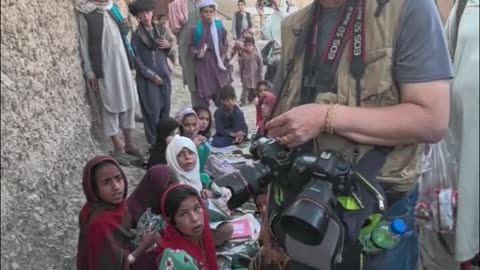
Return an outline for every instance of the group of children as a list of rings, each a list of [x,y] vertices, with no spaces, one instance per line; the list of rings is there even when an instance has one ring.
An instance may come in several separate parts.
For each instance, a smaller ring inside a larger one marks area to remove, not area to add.
[[[151,145],[146,174],[132,194],[127,199],[128,181],[116,158],[107,156],[98,156],[87,162],[83,174],[83,188],[87,201],[80,212],[79,221],[80,230],[77,259],[77,269],[87,270],[152,269],[188,269],[211,270],[218,269],[215,248],[229,240],[233,233],[233,226],[228,222],[214,228],[209,227],[208,206],[213,203],[224,212],[229,213],[227,202],[232,196],[230,189],[218,186],[204,170],[212,147],[224,147],[248,141],[248,127],[243,113],[237,104],[235,90],[231,85],[231,59],[225,57],[228,46],[226,42],[226,32],[219,20],[215,19],[216,6],[213,1],[205,0],[198,5],[203,18],[192,31],[191,53],[195,60],[195,74],[198,91],[205,104],[192,108],[185,108],[176,113],[174,118],[170,117],[171,82],[168,61],[176,64],[175,38],[168,29],[166,16],[162,15],[158,24],[153,18],[153,6],[151,1],[137,0],[130,7],[130,11],[138,19],[139,27],[132,37],[132,42],[137,70],[137,86],[142,110],[147,141]],[[252,25],[250,14],[246,13],[244,0],[238,0],[239,10],[235,15],[234,34],[237,44],[232,55],[238,54],[243,91],[240,99],[241,105],[257,101],[257,128],[259,134],[264,134],[264,121],[271,111],[276,97],[271,93],[270,82],[262,81],[262,60],[251,33]],[[266,190],[256,195],[255,201],[259,212],[264,214],[266,202]],[[212,116],[208,105],[212,98],[218,107]]]
[[[230,189],[217,186],[205,171],[205,164],[210,154],[210,144],[220,146],[241,142],[246,139],[248,129],[242,112],[236,104],[236,98],[234,88],[229,86],[224,88],[220,95],[221,105],[212,116],[209,109],[204,107],[186,108],[181,110],[172,118],[161,119],[157,126],[157,137],[149,159],[147,172],[133,193],[127,199],[127,190],[128,182],[122,169],[113,158],[106,156],[98,156],[88,162],[84,169],[83,186],[87,201],[80,213],[80,232],[77,263],[78,269],[218,269],[215,252],[215,248],[231,238],[234,227],[229,223],[225,223],[214,229],[210,228],[207,207],[211,202],[228,214],[227,202],[232,196]],[[273,95],[269,92],[269,82],[262,81],[257,86],[258,106],[263,113],[268,113]],[[266,198],[266,190],[256,195],[257,208],[260,213],[265,212]]]

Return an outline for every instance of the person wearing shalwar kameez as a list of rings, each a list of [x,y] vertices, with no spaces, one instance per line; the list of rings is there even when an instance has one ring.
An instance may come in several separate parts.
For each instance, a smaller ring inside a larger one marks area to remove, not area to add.
[[[209,102],[212,98],[215,102],[220,90],[220,89],[232,83],[233,80],[231,76],[232,66],[226,63],[226,56],[228,49],[227,32],[220,20],[215,19],[216,13],[216,3],[212,0],[203,0],[199,5],[199,7],[202,18],[191,31],[192,38],[190,55],[194,60],[194,73],[196,85],[196,90],[201,100],[201,106],[209,107]]]
[[[192,106],[198,106],[202,104],[202,102],[198,94],[195,81],[194,68],[194,60],[191,56],[190,51],[191,40],[192,38],[190,30],[197,24],[200,19],[200,13],[197,4],[198,0],[176,0],[169,4],[169,18],[172,31],[178,36],[178,52],[180,65],[182,66],[182,70],[184,85],[187,85],[191,96],[191,102]]]
[[[158,120],[169,117],[171,100],[171,93],[172,89],[171,80],[171,71],[168,65],[167,60],[171,45],[161,33],[162,26],[152,21],[153,16],[154,4],[153,0],[137,0],[129,6],[130,12],[139,20],[139,25],[132,37],[132,45],[136,54],[135,60],[137,69],[136,79],[138,92],[143,116],[145,134],[147,141],[152,146],[156,140],[156,130]]]
[[[131,49],[129,42],[125,39],[128,28],[116,5],[110,0],[76,0],[75,5],[79,21],[80,41],[80,52],[85,76],[87,80],[88,88],[101,96],[100,112],[104,134],[112,139],[114,149],[112,156],[123,165],[130,165],[131,155],[143,161],[143,157],[134,145],[131,131],[135,128],[135,105],[138,99],[135,86],[130,68],[132,62],[130,61]],[[125,146],[121,141],[118,134],[121,128],[125,139]]]

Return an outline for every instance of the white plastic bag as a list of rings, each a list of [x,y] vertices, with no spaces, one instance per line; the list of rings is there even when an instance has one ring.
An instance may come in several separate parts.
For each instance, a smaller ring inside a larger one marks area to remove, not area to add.
[[[456,215],[457,197],[458,163],[455,152],[455,143],[452,133],[449,131],[445,138],[437,144],[432,144],[426,145],[425,151],[422,162],[421,175],[419,182],[419,197],[415,212],[417,223],[419,225],[440,233],[448,233],[454,230]]]

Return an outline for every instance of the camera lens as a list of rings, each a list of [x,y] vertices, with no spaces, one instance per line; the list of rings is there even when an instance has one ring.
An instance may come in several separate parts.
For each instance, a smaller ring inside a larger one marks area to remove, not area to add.
[[[287,234],[288,234],[296,240],[307,245],[319,245],[322,241],[329,224],[329,215],[325,208],[319,204],[311,200],[302,198],[298,198],[291,206],[287,208],[282,215],[280,222]]]

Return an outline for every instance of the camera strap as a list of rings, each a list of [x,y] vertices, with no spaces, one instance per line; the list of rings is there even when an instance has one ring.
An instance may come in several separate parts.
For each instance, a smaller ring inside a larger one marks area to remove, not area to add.
[[[317,93],[326,91],[335,92],[335,76],[338,64],[342,55],[342,53],[352,35],[357,36],[362,34],[363,26],[363,4],[364,0],[348,0],[341,10],[337,19],[335,26],[332,30],[326,48],[321,54],[318,48],[319,32],[319,21],[321,14],[321,8],[317,8],[315,18],[311,32],[311,47],[305,51],[305,61],[303,82],[301,104],[306,104],[315,100]],[[356,48],[361,48],[363,44],[361,39],[357,39]],[[355,74],[364,74],[361,70],[355,70]],[[356,64],[355,69],[361,68],[361,65]],[[358,54],[363,57],[363,52]],[[352,54],[353,52],[353,41],[352,43]],[[351,58],[352,62],[355,59]]]

